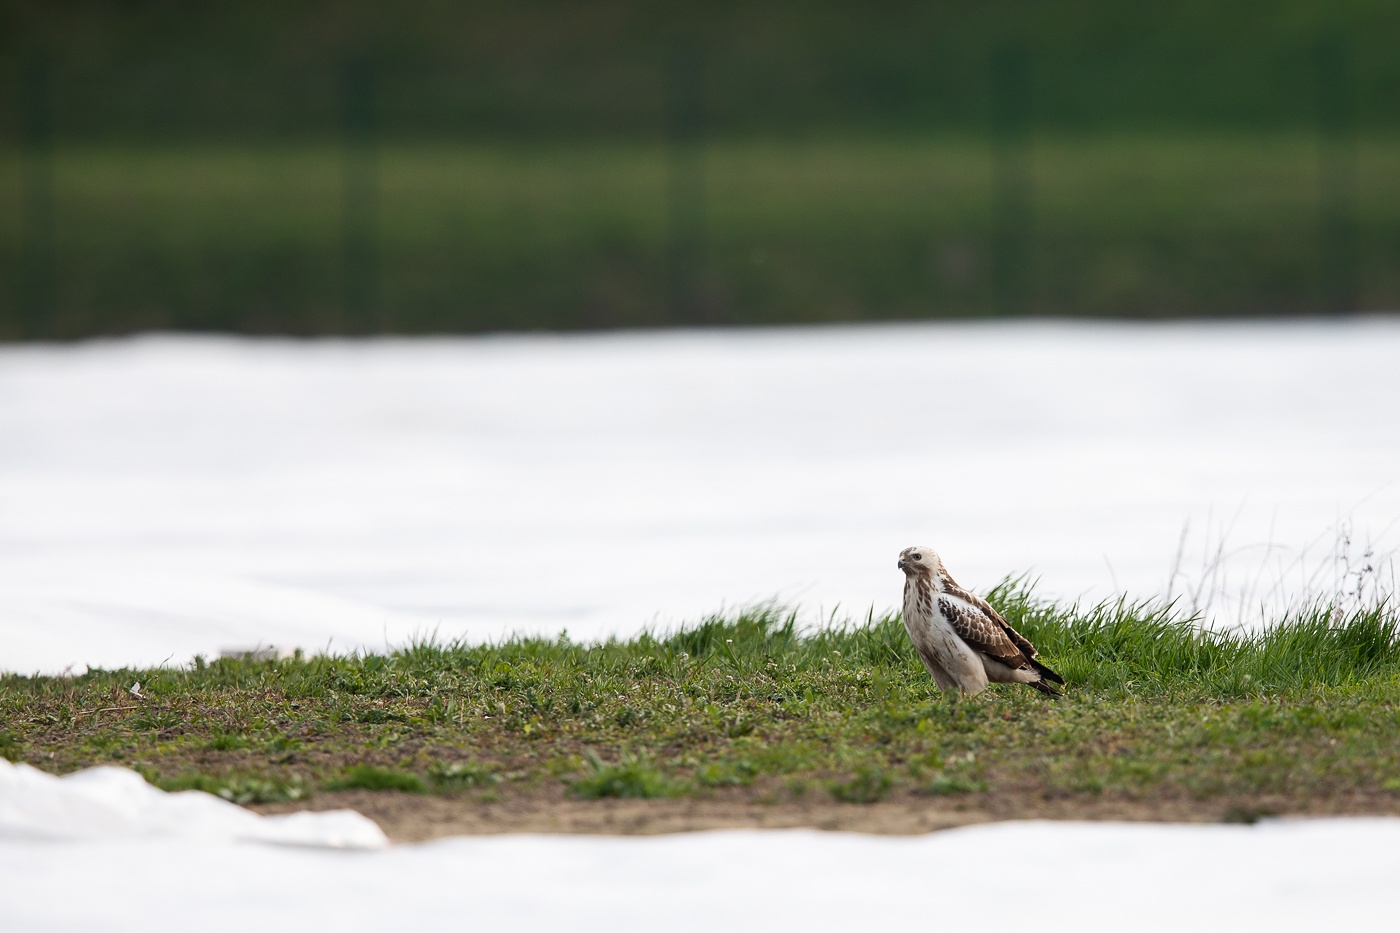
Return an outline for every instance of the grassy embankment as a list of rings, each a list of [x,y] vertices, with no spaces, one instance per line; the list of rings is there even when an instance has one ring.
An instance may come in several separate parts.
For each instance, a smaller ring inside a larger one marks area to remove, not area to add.
[[[807,140],[799,143],[716,142],[706,151],[703,219],[683,230],[694,294],[717,322],[762,323],[993,314],[998,311],[997,243],[1025,235],[1026,249],[1014,251],[1015,312],[1146,316],[1312,312],[1323,307],[1317,143],[1307,134],[1044,137],[1032,144],[1025,230],[1000,230],[991,147],[977,138]],[[380,155],[374,226],[355,233],[378,244],[358,301],[375,304],[381,327],[404,332],[660,325],[677,322],[668,271],[667,152],[658,144],[586,144],[577,146],[387,146]],[[342,177],[336,147],[58,149],[54,171],[54,284],[57,333],[69,336],[170,327],[323,334],[344,327]],[[1400,274],[1391,259],[1400,245],[1400,144],[1369,137],[1358,150],[1357,278],[1362,308],[1394,307],[1400,300]],[[24,271],[22,162],[14,152],[0,153],[0,264],[16,272],[0,292],[0,336],[15,333]]]
[[[57,773],[101,763],[130,764],[163,788],[203,788],[244,803],[336,798],[337,789],[394,790],[469,803],[552,805],[603,797],[672,797],[762,805],[847,806],[887,799],[910,807],[972,808],[992,815],[1133,815],[1225,819],[1268,813],[1400,812],[1400,616],[1387,608],[1337,619],[1322,611],[1302,612],[1257,635],[1208,635],[1165,608],[1121,603],[1077,611],[1038,603],[1027,590],[1005,585],[990,597],[1069,681],[1068,695],[1055,703],[1028,689],[1000,687],[950,708],[937,695],[894,617],[804,634],[776,610],[710,619],[673,635],[592,646],[526,639],[492,646],[416,646],[388,656],[200,663],[185,669],[98,671],[71,678],[5,676],[0,682],[0,753]]]

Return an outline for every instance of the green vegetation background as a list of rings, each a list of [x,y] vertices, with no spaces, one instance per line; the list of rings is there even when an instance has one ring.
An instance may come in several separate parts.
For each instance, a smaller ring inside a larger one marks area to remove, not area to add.
[[[1027,314],[1150,316],[1294,313],[1395,308],[1400,297],[1400,55],[1400,7],[1382,2],[1058,2],[793,3],[489,2],[174,4],[0,2],[0,336],[76,336],[167,327],[285,333],[387,330],[406,332],[850,320]]]

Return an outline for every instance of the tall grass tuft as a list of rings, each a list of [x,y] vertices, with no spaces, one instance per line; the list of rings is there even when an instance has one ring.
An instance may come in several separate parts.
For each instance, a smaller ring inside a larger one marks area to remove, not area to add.
[[[572,793],[576,796],[584,798],[652,798],[668,796],[673,793],[674,787],[661,772],[644,761],[634,756],[626,756],[617,764],[606,763],[590,750],[587,756],[588,769],[584,775],[569,782]]]
[[[1212,630],[1171,603],[1117,599],[1087,607],[1062,607],[1038,600],[1023,581],[1008,581],[990,592],[989,599],[1072,684],[1113,691],[1194,686],[1225,697],[1347,684],[1374,675],[1400,672],[1400,617],[1388,601],[1369,607],[1341,610],[1323,601],[1297,608],[1272,625],[1249,630]]]
[[[360,764],[348,768],[342,777],[327,784],[326,790],[395,790],[410,793],[424,793],[428,787],[421,777],[413,773],[391,768]]]

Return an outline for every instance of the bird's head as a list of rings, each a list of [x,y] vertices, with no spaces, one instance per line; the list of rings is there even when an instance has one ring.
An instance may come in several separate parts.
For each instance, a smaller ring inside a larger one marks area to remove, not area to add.
[[[925,546],[913,546],[901,551],[898,563],[898,567],[908,576],[924,575],[936,573],[941,561],[933,549]]]

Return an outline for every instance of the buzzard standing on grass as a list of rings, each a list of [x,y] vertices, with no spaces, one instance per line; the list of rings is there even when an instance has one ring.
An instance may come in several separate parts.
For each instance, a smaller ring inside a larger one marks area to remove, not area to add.
[[[1036,659],[1036,649],[995,611],[985,600],[968,592],[951,579],[938,555],[929,547],[910,547],[901,552],[898,565],[906,576],[903,605],[903,622],[925,666],[943,691],[959,695],[975,695],[985,690],[989,682],[1027,684],[1052,697],[1062,695],[1052,684],[1065,684],[1061,677]]]

